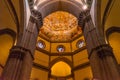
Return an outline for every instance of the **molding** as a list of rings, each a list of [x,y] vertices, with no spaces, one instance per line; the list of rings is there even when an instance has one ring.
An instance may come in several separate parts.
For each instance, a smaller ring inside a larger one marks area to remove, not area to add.
[[[50,14],[51,13],[55,12],[56,11],[60,11],[58,10],[63,11],[64,11],[68,12],[72,14],[78,18],[79,15],[78,15],[82,10],[81,6],[83,6],[81,4],[76,1],[72,0],[56,0],[52,1],[54,0],[50,1],[49,0],[47,1],[43,1],[42,3],[38,4],[38,9],[41,13],[42,12],[43,15],[44,13],[43,18]],[[61,4],[63,5],[60,5]],[[55,6],[57,7],[54,7]]]
[[[105,23],[110,13],[112,8],[115,1],[116,0],[108,0],[108,2],[105,9],[103,16],[102,22],[103,28],[105,25]],[[104,28],[103,29],[104,31]]]
[[[20,46],[13,46],[10,51],[9,59],[10,57],[11,59],[11,57],[23,59],[24,55],[25,57],[26,52],[28,52],[33,60],[34,60],[34,57],[30,50]]]
[[[39,37],[46,40],[47,41],[51,43],[70,43],[83,36],[83,33],[80,34],[74,38],[70,40],[66,41],[53,41],[47,38],[46,36],[46,39],[43,35],[39,34]]]
[[[60,80],[58,79],[62,80],[60,79],[65,79],[65,80],[73,77],[73,74],[69,74],[71,75],[64,76],[60,76],[50,75],[50,78]]]
[[[81,48],[76,50],[73,52],[60,52],[52,53],[43,49],[36,47],[36,51],[37,50],[44,53],[49,56],[71,56],[80,52],[81,51],[85,50],[86,48],[86,46],[85,46]]]
[[[112,33],[116,32],[120,33],[120,27],[114,26],[110,27],[110,28],[106,30],[105,34],[106,34],[107,41],[109,42],[109,37]]]
[[[72,56],[73,54],[74,53],[66,52],[59,52],[57,53],[50,53],[50,56]]]
[[[55,60],[50,61],[50,66],[49,64],[50,69],[56,62],[62,61],[68,64],[71,68],[72,70],[73,65],[71,61],[68,59],[64,57],[58,57],[54,59]]]
[[[16,32],[8,28],[4,28],[6,29],[0,29],[0,35],[6,34],[10,35],[13,39],[13,45],[16,39]]]
[[[6,29],[0,29],[0,35],[4,34],[8,34],[14,38],[15,40],[16,36],[16,32],[8,28],[4,28]]]
[[[18,16],[14,6],[11,0],[7,0],[8,3],[12,11],[11,16],[13,12],[13,15],[15,19],[14,19],[14,21],[17,27],[17,32],[19,32],[19,25],[21,25],[19,24],[19,19],[18,19]],[[9,8],[8,8],[9,9]],[[10,10],[9,10],[10,11]]]
[[[79,48],[73,52],[62,52],[58,53],[60,52],[56,53],[50,53],[50,56],[55,56],[53,55],[58,56],[71,56],[75,54],[77,54],[82,51],[86,49],[86,46],[85,46],[81,48]]]
[[[47,67],[34,62],[33,63],[33,67],[35,67],[35,68],[43,70],[49,72],[49,68]]]
[[[88,59],[90,59],[92,55],[94,52],[95,51],[96,51],[98,56],[101,58],[103,58],[107,56],[113,56],[114,57],[112,50],[112,49],[109,44],[102,44],[104,45],[100,45],[92,49],[89,55]]]
[[[55,60],[50,61],[49,68],[51,69],[52,66],[56,63],[60,61],[62,61],[68,64],[71,68],[71,74],[67,76],[59,76],[51,75],[50,71],[51,72],[50,70],[49,74],[49,78],[69,78],[74,77],[73,70],[72,71],[73,67],[73,62],[68,59],[64,57],[59,57],[57,58],[53,59]]]
[[[36,47],[36,50],[41,52],[49,56],[50,56],[50,52],[40,48]]]
[[[86,62],[86,63],[81,64],[73,68],[73,72],[74,71],[84,68],[88,66],[90,66],[90,62]]]
[[[78,49],[74,51],[72,55],[77,54],[82,51],[86,49],[86,46],[82,46],[84,47]]]

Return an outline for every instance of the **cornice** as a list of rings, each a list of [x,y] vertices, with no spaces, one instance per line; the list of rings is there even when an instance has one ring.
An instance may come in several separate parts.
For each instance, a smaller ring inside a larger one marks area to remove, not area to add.
[[[72,52],[60,52],[52,53],[43,49],[41,49],[37,47],[36,46],[36,50],[42,52],[47,55],[50,56],[72,56],[79,53],[81,51],[85,50],[86,48],[86,46],[83,47],[78,49]]]

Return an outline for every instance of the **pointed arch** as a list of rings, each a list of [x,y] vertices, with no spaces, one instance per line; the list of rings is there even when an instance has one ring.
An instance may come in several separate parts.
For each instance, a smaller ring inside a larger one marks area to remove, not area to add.
[[[60,61],[62,61],[66,63],[72,68],[73,66],[72,62],[68,59],[64,57],[59,57],[51,61],[49,66],[50,68],[56,63]]]

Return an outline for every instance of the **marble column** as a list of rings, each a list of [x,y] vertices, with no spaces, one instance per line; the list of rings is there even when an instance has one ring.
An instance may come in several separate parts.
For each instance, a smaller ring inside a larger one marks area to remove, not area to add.
[[[2,79],[5,80],[30,80],[30,76],[32,67],[32,65],[34,58],[34,53],[36,46],[37,37],[39,32],[39,30],[42,25],[42,19],[41,14],[37,11],[35,11],[33,10],[29,20],[28,25],[24,27],[24,30],[22,35],[20,36],[23,36],[17,39],[19,39],[16,45],[12,47],[12,49],[10,51],[8,59],[3,71],[2,75]]]
[[[92,69],[93,74],[93,78],[96,80],[120,80],[120,74],[118,69],[118,65],[114,56],[113,53],[112,49],[108,43],[107,45],[104,39],[104,37],[100,36],[99,30],[98,30],[97,26],[93,24],[89,10],[87,10],[82,12],[81,12],[79,17],[79,21],[78,23],[80,27],[82,27],[83,32],[86,43],[87,48],[89,57],[90,64]]]

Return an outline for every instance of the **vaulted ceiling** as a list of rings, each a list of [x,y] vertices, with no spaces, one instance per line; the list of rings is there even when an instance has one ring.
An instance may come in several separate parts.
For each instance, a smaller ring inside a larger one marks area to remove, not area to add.
[[[7,33],[13,34],[11,33],[14,33],[16,34],[23,30],[23,25],[20,25],[24,22],[23,15],[24,11],[23,7],[23,3],[21,3],[25,0],[0,0],[0,52],[1,50],[0,55],[0,65],[4,66],[7,59],[10,48],[11,48],[15,41],[14,40],[15,36],[12,36]],[[104,34],[105,34],[107,30],[113,27],[113,26],[120,27],[120,17],[119,13],[120,15],[120,9],[119,11],[120,5],[120,0],[98,0],[101,1],[101,8],[100,12],[101,16],[100,15],[101,19],[102,25],[101,27],[103,31],[104,29]],[[74,32],[77,28],[76,29],[77,26],[75,22],[75,25],[76,27],[74,28],[72,26],[72,23],[71,26],[72,28],[68,29],[69,27],[66,29],[66,32],[70,33],[71,35],[73,31]],[[44,2],[48,0],[36,0],[35,5],[38,5],[42,3],[46,3]],[[68,17],[68,14],[69,13],[62,13],[62,17],[62,18],[66,17],[63,15],[65,14],[67,14]],[[52,16],[54,13],[50,15],[45,18],[49,21],[49,16]],[[10,30],[12,31],[8,32],[10,31],[2,32],[2,30],[6,30],[5,29]],[[112,40],[113,37],[111,37],[112,35],[110,37],[110,39],[109,37],[110,41],[114,42],[114,40]],[[58,30],[58,28],[54,29],[51,29],[57,33],[56,30]],[[81,1],[79,0],[75,0],[76,2],[81,3]],[[74,20],[76,18],[74,17],[70,14],[69,14]],[[65,30],[65,27],[61,27],[63,28],[59,28],[59,29],[63,30],[61,29]],[[113,47],[116,49],[118,49],[116,45],[115,47],[113,43]],[[79,31],[77,31],[75,32],[79,35],[81,32],[79,34]],[[67,0],[58,0],[61,1],[69,1]],[[120,37],[117,37],[116,35],[115,40],[116,38],[120,39]],[[59,25],[56,22],[58,21],[55,21],[56,25]],[[63,40],[62,38],[61,39],[57,39],[59,42],[59,40]],[[61,13],[57,12],[58,13],[59,13],[58,15],[61,15]],[[59,8],[57,7],[52,7],[55,8]],[[48,34],[47,37],[50,37]],[[52,11],[48,11],[48,13],[50,12]],[[77,10],[76,13],[74,14],[77,14]],[[62,22],[61,22],[62,24],[64,23]],[[71,10],[72,12],[72,7]],[[118,51],[120,50],[115,50]],[[64,24],[63,26],[65,26]],[[53,28],[55,28],[54,26]],[[71,29],[73,29],[75,29],[73,30]],[[67,40],[69,40],[68,38]]]
[[[44,23],[42,29],[41,27],[40,32],[39,34],[45,38],[49,39],[49,40],[54,42],[55,41],[70,41],[76,37],[82,34],[82,30],[81,29],[78,25],[78,21],[76,17],[75,17],[71,14],[66,12],[60,11],[53,13],[48,16],[44,19]]]

